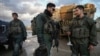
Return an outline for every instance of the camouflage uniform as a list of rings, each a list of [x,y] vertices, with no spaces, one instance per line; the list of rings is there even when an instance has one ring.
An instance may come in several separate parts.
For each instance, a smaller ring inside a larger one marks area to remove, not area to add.
[[[80,56],[90,56],[88,46],[89,48],[89,44],[90,45],[96,46],[97,45],[96,32],[96,27],[95,22],[91,19],[85,16],[81,18],[81,19],[77,17],[73,19],[73,22],[70,27],[71,35],[71,41],[73,45],[71,47],[72,52],[72,56],[78,56],[80,53]]]
[[[19,52],[20,48],[21,47],[23,42],[26,38],[27,36],[26,29],[23,23],[23,22],[18,19],[14,19],[16,20],[12,20],[10,23],[9,28],[9,34],[13,40],[14,49],[13,54],[13,56],[19,56]]]
[[[45,32],[44,25],[47,21],[51,19],[50,16],[48,16],[45,12],[40,14],[36,17],[36,30],[37,34],[36,32],[38,39],[38,41],[40,45],[44,45],[42,44],[46,45],[46,46],[48,50],[48,53],[50,56],[50,52],[52,44],[52,38],[51,34],[49,34],[46,30]]]

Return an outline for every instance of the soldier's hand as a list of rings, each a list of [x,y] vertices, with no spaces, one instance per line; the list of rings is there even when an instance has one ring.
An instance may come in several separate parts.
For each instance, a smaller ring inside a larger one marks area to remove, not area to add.
[[[94,46],[93,45],[89,45],[89,48],[87,48],[91,51],[95,50],[94,49]]]
[[[69,32],[68,30],[67,35],[69,35],[70,37],[71,33],[70,30]]]
[[[24,37],[23,40],[24,42],[26,39],[26,37]]]

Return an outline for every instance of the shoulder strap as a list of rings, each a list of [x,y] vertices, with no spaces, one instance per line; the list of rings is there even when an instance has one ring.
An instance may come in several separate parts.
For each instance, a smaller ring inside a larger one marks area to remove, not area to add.
[[[41,13],[39,14],[35,17],[36,18],[32,20],[35,20],[38,16],[40,16],[44,17],[43,19],[42,17],[42,21],[45,22],[46,21],[45,18],[45,16],[44,13]]]
[[[44,17],[42,20],[45,22],[43,23],[49,22],[52,20],[48,17],[47,16],[46,14],[42,13],[40,13],[42,17]],[[47,20],[47,18],[48,18],[48,19]]]

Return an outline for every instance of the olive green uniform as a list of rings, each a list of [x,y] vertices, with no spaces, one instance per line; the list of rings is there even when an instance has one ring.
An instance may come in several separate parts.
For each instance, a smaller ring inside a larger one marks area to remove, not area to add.
[[[94,20],[91,19],[85,16],[81,18],[81,19],[77,17],[73,19],[73,22],[70,27],[71,35],[71,41],[73,45],[71,47],[72,52],[72,56],[78,56],[80,53],[80,56],[90,56],[88,46],[89,48],[89,44],[90,45],[96,46],[97,44],[97,42],[96,33],[97,35],[96,30],[96,26]]]
[[[11,37],[13,41],[14,51],[13,52],[13,56],[19,56],[19,50],[22,45],[22,42],[26,39],[27,35],[26,29],[23,23],[23,22],[18,19],[14,19],[16,20],[12,20],[10,23],[9,28],[9,34]]]
[[[36,32],[38,39],[39,44],[42,45],[42,44],[46,45],[46,46],[48,50],[48,54],[49,54],[48,56],[50,55],[51,45],[52,47],[52,38],[51,34],[49,34],[46,30],[45,32],[44,26],[47,21],[51,19],[49,16],[44,13],[40,13],[36,18]]]

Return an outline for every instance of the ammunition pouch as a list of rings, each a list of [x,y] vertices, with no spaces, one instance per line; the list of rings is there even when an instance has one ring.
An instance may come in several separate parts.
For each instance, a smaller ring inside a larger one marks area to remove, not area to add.
[[[89,37],[89,30],[86,28],[74,28],[72,31],[72,37],[77,38],[84,38]]]
[[[14,34],[20,34],[22,31],[20,27],[11,27],[11,33]]]
[[[44,31],[47,33],[51,34],[53,31],[54,30],[53,26],[51,22],[48,22],[44,24]]]

